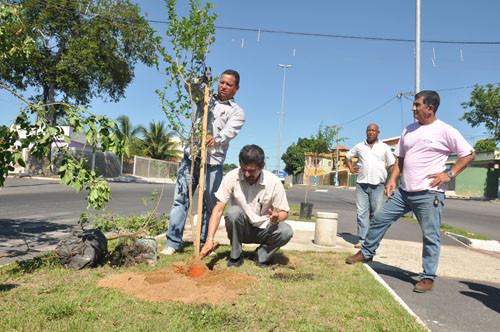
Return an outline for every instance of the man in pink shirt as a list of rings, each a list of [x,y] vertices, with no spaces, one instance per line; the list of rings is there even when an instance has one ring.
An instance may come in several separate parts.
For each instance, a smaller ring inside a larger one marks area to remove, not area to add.
[[[419,222],[423,235],[422,265],[423,271],[420,275],[420,281],[413,287],[415,292],[423,293],[432,290],[436,276],[440,252],[440,231],[442,207],[444,203],[444,185],[464,170],[474,157],[475,153],[473,149],[456,129],[441,121],[436,118],[436,112],[440,103],[440,98],[436,91],[424,90],[415,95],[412,110],[417,121],[407,126],[403,132],[395,153],[397,157],[390,177],[385,188],[385,194],[389,198],[376,214],[360,251],[356,254],[347,258],[346,263],[351,264],[361,262],[370,263],[375,255],[376,250],[389,227],[405,213],[413,211]],[[459,158],[450,170],[446,169],[445,162],[451,152],[456,153]],[[402,173],[402,185],[397,189],[396,179]]]

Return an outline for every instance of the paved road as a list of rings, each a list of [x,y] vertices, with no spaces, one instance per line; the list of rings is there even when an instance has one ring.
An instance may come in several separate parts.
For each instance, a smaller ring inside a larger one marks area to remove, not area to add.
[[[12,246],[19,250],[24,250],[26,245],[25,239],[33,248],[56,244],[64,233],[77,224],[78,215],[85,211],[85,194],[75,194],[74,190],[53,181],[11,178],[7,180],[5,188],[0,189],[0,255],[13,251]],[[425,295],[413,293],[412,288],[417,279],[415,274],[390,266],[375,262],[372,266],[379,274],[433,331],[443,332],[452,331],[494,331],[500,324],[500,285],[491,283],[449,278],[439,278],[434,292]],[[485,234],[500,241],[500,204],[488,202],[447,199],[442,222],[475,232]],[[334,211],[339,213],[339,231],[345,239],[353,243],[357,240],[352,234],[356,234],[355,221],[355,202],[353,190],[338,188],[328,188],[328,192],[319,192],[312,190],[308,192],[308,201],[314,203],[314,210]],[[121,215],[125,215],[146,213],[149,208],[143,205],[142,198],[147,198],[153,190],[161,191],[162,186],[158,184],[126,183],[111,183],[112,200],[107,209]],[[386,238],[420,242],[421,234],[418,225],[405,220],[400,220],[388,230]],[[174,185],[165,185],[163,200],[157,212],[168,214],[172,201]],[[295,186],[287,192],[290,203],[297,204],[304,200],[304,188]],[[443,245],[460,245],[455,241],[443,236]],[[2,259],[0,265],[5,263],[9,260]]]
[[[24,233],[23,238],[29,240],[34,245],[53,244],[58,242],[58,234],[69,230],[69,226],[76,226],[80,213],[87,212],[84,192],[76,194],[72,188],[59,184],[55,181],[9,178],[0,192],[0,255],[6,252],[4,240],[16,238],[17,245],[24,248],[25,242],[12,234]],[[443,214],[443,222],[475,233],[488,235],[493,239],[500,241],[500,203],[447,199]],[[326,192],[319,192],[314,189],[308,190],[308,201],[314,204],[314,210],[334,211],[339,213],[339,233],[344,234],[347,240],[355,243],[356,239],[352,234],[356,234],[354,190],[328,187]],[[143,205],[143,199],[148,197],[154,190],[161,192],[162,184],[130,183],[110,183],[112,199],[106,209],[124,217],[133,214],[144,214],[153,207]],[[421,235],[418,225],[405,220],[400,220],[390,228],[386,236],[388,238],[403,240],[420,241]],[[157,211],[158,214],[168,214],[172,203],[174,185],[168,184],[163,187],[162,201]],[[300,204],[305,198],[305,187],[295,186],[286,192],[291,204]],[[443,237],[444,244],[451,244],[456,242]]]

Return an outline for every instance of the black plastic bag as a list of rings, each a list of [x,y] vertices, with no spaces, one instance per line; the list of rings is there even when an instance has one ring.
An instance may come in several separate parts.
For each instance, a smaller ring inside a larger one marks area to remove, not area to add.
[[[105,257],[107,253],[107,240],[103,233],[96,229],[89,229],[91,230],[78,231],[74,232],[66,239],[59,242],[56,248],[56,251],[62,264],[66,267],[72,269],[81,269],[91,267],[95,267],[101,259]]]

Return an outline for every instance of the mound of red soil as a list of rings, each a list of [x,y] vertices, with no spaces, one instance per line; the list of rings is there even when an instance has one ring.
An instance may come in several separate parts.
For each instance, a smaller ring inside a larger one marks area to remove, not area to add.
[[[246,275],[233,272],[229,269],[217,268],[210,270],[202,260],[194,258],[183,264],[172,265],[172,267],[151,272],[141,272],[110,275],[98,282],[99,287],[120,289],[124,292],[142,299],[156,302],[175,301],[186,303],[213,303],[234,302],[237,296],[243,293],[248,285],[255,284],[257,280]]]

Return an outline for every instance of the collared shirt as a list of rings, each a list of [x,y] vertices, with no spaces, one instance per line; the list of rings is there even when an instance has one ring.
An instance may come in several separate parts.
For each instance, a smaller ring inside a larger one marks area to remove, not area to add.
[[[395,160],[394,156],[389,146],[386,144],[377,140],[372,147],[366,141],[359,143],[352,149],[347,152],[346,158],[350,160],[354,157],[358,157],[359,173],[357,179],[357,183],[363,183],[377,185],[385,182],[387,176],[386,165],[390,166],[394,164]]]
[[[446,168],[445,164],[451,152],[456,153],[459,158],[469,155],[475,150],[472,147],[455,128],[439,120],[435,120],[433,123],[426,125],[421,125],[417,122],[408,125],[403,132],[399,143],[395,151],[396,155],[404,159],[402,174],[402,181],[401,188],[406,191],[411,192],[430,190],[444,191],[444,185],[440,188],[428,186],[434,178],[427,178],[428,175],[444,172]]]
[[[256,227],[265,228],[269,222],[269,209],[276,211],[290,211],[284,188],[279,178],[269,171],[262,170],[259,178],[256,183],[252,185],[245,181],[240,169],[240,167],[227,173],[224,177],[217,192],[215,194],[216,198],[226,205],[231,199],[231,205],[236,205],[242,208],[246,214],[251,224]]]
[[[212,95],[209,102],[207,124],[207,134],[214,136],[215,142],[215,146],[208,149],[207,158],[207,164],[212,165],[222,165],[226,157],[226,154],[229,147],[229,143],[240,131],[245,121],[245,114],[242,108],[232,100],[220,101],[217,95]],[[203,119],[203,103],[199,103],[196,116],[195,127],[200,127]],[[191,155],[189,142],[184,149],[185,154],[190,158]],[[199,145],[199,141],[195,143]],[[195,134],[195,137],[199,135]]]

